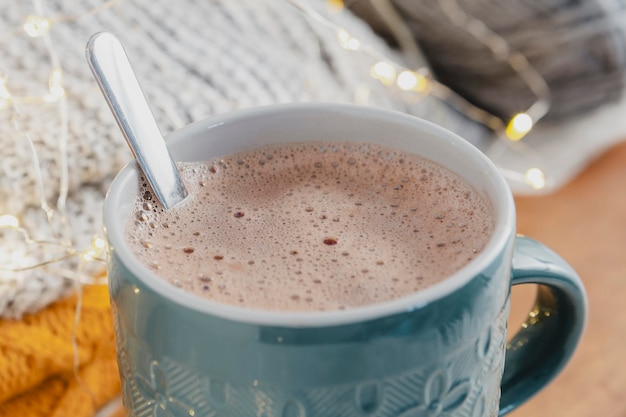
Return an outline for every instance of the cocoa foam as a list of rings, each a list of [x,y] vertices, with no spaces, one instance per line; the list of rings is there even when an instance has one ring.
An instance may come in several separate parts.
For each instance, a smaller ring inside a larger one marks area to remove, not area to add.
[[[477,192],[457,175],[434,163],[413,155],[371,144],[315,143],[274,145],[200,163],[182,163],[180,168],[190,193],[188,200],[166,213],[155,200],[147,184],[142,184],[126,233],[127,240],[139,260],[174,285],[214,301],[258,309],[295,311],[344,309],[398,298],[426,288],[446,278],[469,262],[483,247],[492,233],[493,223],[489,205]]]

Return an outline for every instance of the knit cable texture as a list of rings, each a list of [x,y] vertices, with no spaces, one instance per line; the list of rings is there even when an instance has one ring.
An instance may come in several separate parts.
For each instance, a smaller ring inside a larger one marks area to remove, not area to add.
[[[116,360],[107,290],[105,286],[85,286],[82,290],[82,305],[79,324],[75,330],[73,325],[78,297],[73,296],[55,303],[33,315],[25,315],[20,321],[8,319],[0,319],[0,415],[6,417],[92,417],[95,412],[119,393],[120,383],[116,365]],[[78,378],[74,373],[75,353],[72,341],[75,334],[79,364]]]

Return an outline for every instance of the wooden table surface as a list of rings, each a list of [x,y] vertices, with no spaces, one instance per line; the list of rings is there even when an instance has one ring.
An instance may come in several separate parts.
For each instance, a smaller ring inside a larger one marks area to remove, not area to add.
[[[548,196],[517,198],[519,232],[547,244],[573,266],[585,284],[589,299],[589,321],[581,344],[569,365],[551,384],[528,402],[508,415],[514,417],[622,417],[626,416],[626,142],[613,148],[598,158],[580,175],[562,189]],[[511,333],[518,327],[527,307],[532,301],[534,288],[513,288],[512,311],[509,327]]]

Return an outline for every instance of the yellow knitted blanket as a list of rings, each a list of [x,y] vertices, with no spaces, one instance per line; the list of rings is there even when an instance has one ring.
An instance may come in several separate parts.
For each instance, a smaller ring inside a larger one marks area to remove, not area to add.
[[[26,316],[19,320],[0,320],[0,417],[93,417],[99,408],[116,397],[121,389],[117,368],[107,286],[97,285],[82,287],[82,305],[79,324],[74,327],[77,296],[59,301],[37,313]],[[75,367],[76,358],[78,362],[78,373]]]

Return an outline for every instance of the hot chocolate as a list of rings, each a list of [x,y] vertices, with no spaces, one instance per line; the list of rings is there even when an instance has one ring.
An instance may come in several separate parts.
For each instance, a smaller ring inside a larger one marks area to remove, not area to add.
[[[411,154],[368,143],[331,143],[318,142],[273,145],[204,162],[179,164],[190,194],[185,202],[166,212],[155,199],[147,184],[142,184],[126,232],[127,240],[137,257],[158,275],[174,285],[214,301],[265,310],[301,311],[346,309],[403,297],[443,280],[468,263],[487,242],[493,230],[493,219],[488,202],[459,176],[439,165]]]

